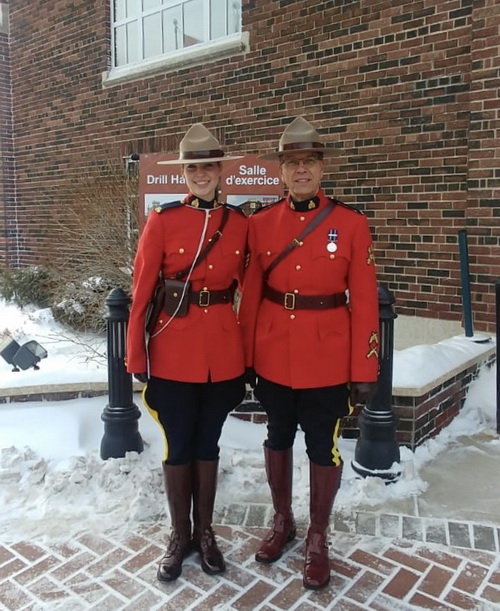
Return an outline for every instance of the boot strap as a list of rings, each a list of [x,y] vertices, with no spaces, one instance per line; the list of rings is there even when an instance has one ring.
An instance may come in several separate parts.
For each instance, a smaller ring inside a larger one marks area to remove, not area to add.
[[[209,528],[204,529],[202,533],[197,542],[201,550],[206,553],[211,550],[209,549],[217,548],[217,543],[215,539],[215,535],[211,527],[207,527]]]
[[[177,554],[179,549],[185,555],[191,544],[191,540],[189,538],[181,537],[181,535],[178,531],[174,531],[170,536],[168,546],[163,558],[166,558]]]
[[[306,553],[311,553],[323,555],[328,548],[326,541],[326,536],[322,533],[312,533],[308,534],[306,544]]]

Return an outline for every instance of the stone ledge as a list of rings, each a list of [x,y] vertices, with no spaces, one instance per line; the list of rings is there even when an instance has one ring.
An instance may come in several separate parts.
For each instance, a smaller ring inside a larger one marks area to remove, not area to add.
[[[393,396],[406,397],[419,397],[424,395],[454,377],[475,365],[482,364],[489,361],[496,351],[496,344],[490,342],[481,353],[471,358],[434,379],[422,387],[393,387]]]
[[[189,47],[156,60],[140,62],[136,64],[119,68],[114,68],[102,73],[102,88],[108,88],[133,81],[192,67],[243,54],[249,52],[249,32],[243,31],[225,38]]]
[[[0,389],[0,403],[36,401],[62,401],[74,398],[87,398],[95,396],[102,396],[108,394],[108,382],[81,382],[79,383],[71,383],[39,385],[12,387]],[[133,386],[134,392],[141,392],[143,385],[136,381]]]

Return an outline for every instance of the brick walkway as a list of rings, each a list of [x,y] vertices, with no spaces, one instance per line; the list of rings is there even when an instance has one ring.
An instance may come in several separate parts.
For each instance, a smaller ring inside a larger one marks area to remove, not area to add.
[[[201,611],[264,611],[333,609],[337,611],[373,610],[392,611],[411,609],[473,609],[483,611],[500,609],[500,575],[499,528],[463,522],[449,522],[394,515],[360,514],[347,518],[335,514],[330,540],[332,577],[330,585],[321,592],[306,591],[302,586],[301,578],[305,525],[299,525],[299,536],[279,562],[271,566],[260,565],[253,558],[272,510],[264,505],[231,505],[219,510],[216,529],[229,568],[223,576],[209,577],[200,570],[196,553],[186,559],[182,577],[171,584],[160,584],[156,579],[157,560],[161,557],[167,529],[159,525],[145,525],[135,532],[83,533],[67,542],[19,541],[0,544],[0,609],[12,611],[64,610],[129,611],[182,611],[190,609]]]
[[[299,524],[298,537],[280,561],[270,567],[254,562],[254,554],[272,516],[270,505],[233,503],[217,509],[215,529],[228,566],[224,576],[210,577],[202,572],[195,554],[186,559],[182,577],[171,584],[160,584],[156,578],[157,563],[163,552],[168,529],[162,525],[144,524],[133,532],[116,531],[101,533],[97,523],[95,532],[85,532],[68,540],[62,531],[60,541],[36,539],[26,540],[0,539],[0,611],[284,611],[311,611],[325,609],[340,611],[404,611],[414,609],[500,611],[500,526],[464,521],[362,512],[351,515],[334,514],[331,521],[330,551],[332,578],[328,587],[318,593],[304,590],[301,577],[306,524]]]

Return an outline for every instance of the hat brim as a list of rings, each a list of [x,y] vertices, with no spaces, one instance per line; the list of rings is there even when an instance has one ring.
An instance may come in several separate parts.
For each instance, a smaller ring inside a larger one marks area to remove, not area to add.
[[[241,159],[245,156],[242,155],[238,156],[229,156],[217,157],[209,158],[209,157],[190,159],[179,159],[159,161],[156,163],[159,165],[183,165],[196,164],[217,162],[232,161]]]
[[[278,160],[281,156],[285,154],[296,153],[321,153],[325,157],[330,157],[338,154],[337,149],[327,148],[300,148],[296,149],[283,151],[282,150],[274,152],[263,154],[258,156],[259,159]]]

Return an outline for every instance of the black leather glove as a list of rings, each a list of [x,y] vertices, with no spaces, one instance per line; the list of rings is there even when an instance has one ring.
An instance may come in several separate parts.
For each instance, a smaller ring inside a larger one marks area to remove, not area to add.
[[[256,374],[255,370],[251,367],[247,367],[245,370],[244,377],[245,383],[249,385],[253,391],[254,388],[255,390],[256,384]]]
[[[350,387],[350,403],[354,406],[360,404],[365,404],[368,399],[374,396],[377,388],[377,382],[351,382]]]
[[[134,373],[133,375],[135,379],[142,383],[147,383],[148,381],[148,376],[147,372],[143,372],[141,373]]]

